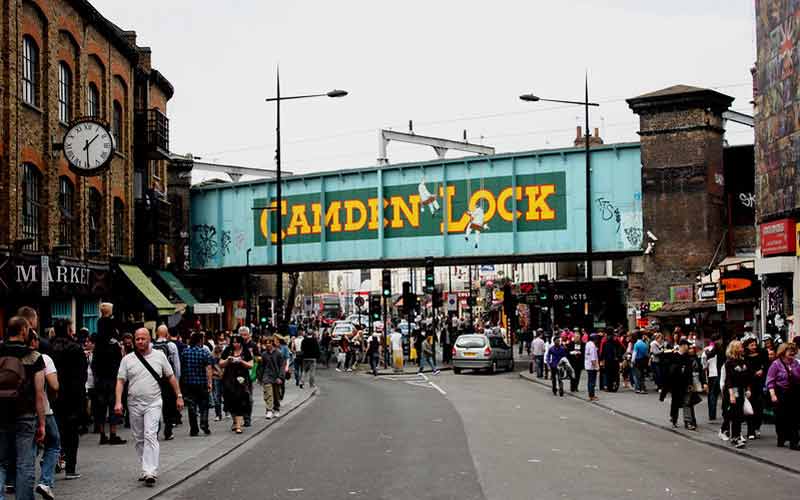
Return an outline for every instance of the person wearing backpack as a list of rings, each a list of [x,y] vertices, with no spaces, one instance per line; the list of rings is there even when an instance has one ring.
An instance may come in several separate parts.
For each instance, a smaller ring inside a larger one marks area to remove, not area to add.
[[[10,460],[16,460],[16,475],[15,480],[17,500],[34,500],[35,463],[36,443],[43,443],[45,434],[45,371],[44,361],[39,353],[31,349],[28,345],[29,324],[25,318],[18,316],[10,318],[4,344],[0,348],[0,485],[6,484],[7,473],[11,468]],[[4,493],[0,488],[0,500],[2,500]]]
[[[177,380],[181,380],[181,368],[180,355],[176,344],[169,339],[169,332],[167,326],[162,324],[156,330],[156,340],[152,344],[152,349],[160,351],[165,355],[173,371]],[[164,425],[164,439],[168,441],[173,439],[173,427],[178,423],[179,415],[176,411],[173,404],[164,404],[163,409],[164,413],[163,417]]]
[[[128,382],[128,409],[130,416],[131,428],[141,466],[140,480],[148,486],[154,486],[157,480],[159,463],[159,454],[158,431],[161,418],[163,401],[168,390],[175,399],[176,410],[180,412],[183,408],[183,397],[171,366],[162,352],[151,348],[150,333],[146,328],[138,328],[134,336],[135,351],[125,356],[120,364],[115,392],[114,412],[118,415],[123,415],[122,394],[125,383]]]

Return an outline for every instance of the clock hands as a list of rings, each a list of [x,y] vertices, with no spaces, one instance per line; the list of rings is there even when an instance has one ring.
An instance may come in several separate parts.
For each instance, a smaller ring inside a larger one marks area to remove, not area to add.
[[[93,139],[89,140],[86,141],[86,146],[85,144],[84,150],[88,150],[88,148],[91,144],[95,140],[99,137],[99,134],[97,134]]]

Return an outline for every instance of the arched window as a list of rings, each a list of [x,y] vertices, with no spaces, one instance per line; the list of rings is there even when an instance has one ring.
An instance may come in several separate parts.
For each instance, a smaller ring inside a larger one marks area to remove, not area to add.
[[[121,199],[115,197],[113,207],[113,249],[112,254],[116,256],[120,256],[124,254],[123,242],[124,226],[124,205]]]
[[[39,64],[39,49],[32,37],[27,36],[23,36],[23,55],[21,79],[21,88],[23,101],[34,106],[38,105]]]
[[[92,117],[99,117],[99,91],[97,87],[94,83],[89,83],[88,87],[87,96],[87,116]]]
[[[64,123],[68,123],[71,119],[71,105],[72,83],[72,75],[70,70],[66,63],[60,61],[59,65],[58,82],[58,104],[59,102],[58,112],[59,120]]]
[[[71,254],[74,241],[75,213],[75,189],[73,184],[69,178],[61,176],[59,180],[59,210],[60,214],[59,229],[59,245],[65,247],[63,253],[67,254]]]
[[[101,248],[100,236],[101,232],[102,210],[102,204],[100,192],[94,188],[90,188],[88,198],[88,251],[95,254],[100,252]]]
[[[31,240],[24,248],[35,251],[39,249],[40,245],[40,228],[41,212],[42,208],[40,199],[41,179],[41,175],[38,169],[32,164],[25,163],[21,165],[20,177],[21,181],[22,227],[22,239],[27,240]]]
[[[123,123],[123,113],[121,104],[115,100],[113,103],[113,110],[112,133],[118,150],[121,150],[123,145],[122,143]]]

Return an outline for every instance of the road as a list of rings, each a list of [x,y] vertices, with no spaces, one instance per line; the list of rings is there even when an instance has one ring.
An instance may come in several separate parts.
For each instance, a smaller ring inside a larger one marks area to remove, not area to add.
[[[232,498],[315,499],[326,498],[421,499],[663,499],[686,498],[709,499],[753,499],[768,493],[771,500],[797,498],[799,477],[696,442],[653,427],[638,424],[590,404],[570,398],[557,398],[544,388],[507,374],[494,376],[446,373],[430,378],[441,391],[420,378],[374,378],[359,374],[330,373],[320,375],[321,394],[306,408],[212,470],[164,497],[177,499]]]

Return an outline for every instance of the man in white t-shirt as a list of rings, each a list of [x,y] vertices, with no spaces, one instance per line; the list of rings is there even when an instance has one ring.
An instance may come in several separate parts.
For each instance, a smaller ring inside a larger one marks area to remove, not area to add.
[[[122,394],[124,385],[128,381],[128,409],[130,417],[131,428],[142,470],[139,479],[149,486],[153,486],[157,478],[159,462],[159,454],[158,431],[162,413],[162,397],[160,384],[156,377],[169,383],[177,398],[176,408],[179,413],[183,408],[183,398],[171,366],[165,355],[160,351],[152,349],[150,334],[147,329],[141,328],[135,331],[134,344],[135,350],[122,359],[117,377],[115,413],[122,416]]]

